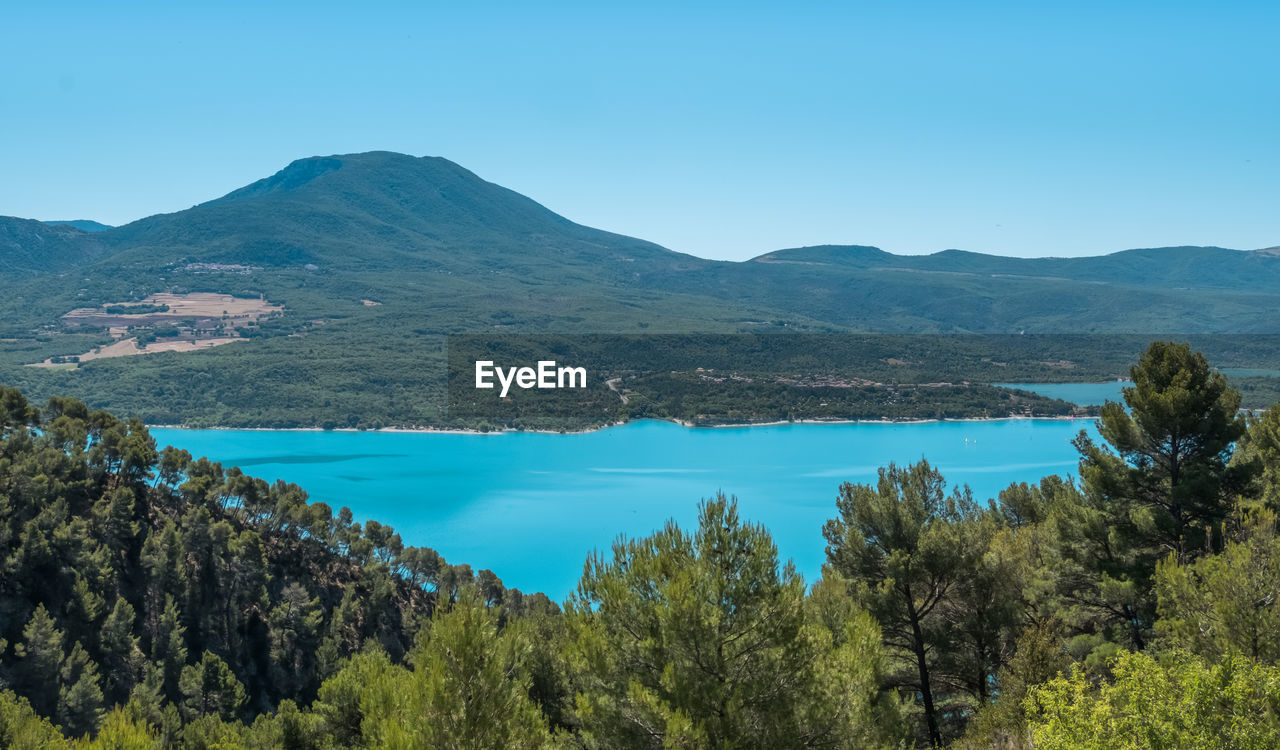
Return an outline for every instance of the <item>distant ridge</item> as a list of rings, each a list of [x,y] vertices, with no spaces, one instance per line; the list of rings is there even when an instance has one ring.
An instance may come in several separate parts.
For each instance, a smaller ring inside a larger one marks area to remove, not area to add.
[[[90,233],[72,226],[19,218],[0,216],[0,281],[6,274],[22,276],[61,270],[90,261],[103,253],[105,249],[98,240],[99,233]]]
[[[68,226],[76,228],[86,232],[98,232],[114,228],[110,225],[104,224],[96,221],[84,219],[77,219],[75,220],[50,220],[42,222],[51,226]]]

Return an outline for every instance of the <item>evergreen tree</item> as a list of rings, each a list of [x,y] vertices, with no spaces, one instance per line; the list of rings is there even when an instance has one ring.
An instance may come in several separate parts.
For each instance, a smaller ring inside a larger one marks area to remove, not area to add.
[[[721,495],[700,505],[698,531],[689,536],[673,522],[649,538],[614,543],[612,560],[596,554],[590,558],[572,605],[575,678],[579,692],[577,715],[588,747],[876,747],[892,722],[878,722],[878,648],[871,622],[839,617],[835,632],[805,608],[804,583],[791,564],[780,566],[772,539],[762,527],[741,523],[735,501]]]
[[[160,750],[163,746],[160,738],[151,726],[130,716],[125,710],[116,709],[106,714],[92,743],[88,744],[85,750]]]
[[[486,607],[475,588],[465,588],[451,608],[438,610],[427,635],[412,652],[413,671],[395,670],[386,678],[366,687],[361,705],[373,715],[361,724],[366,746],[372,748],[420,748],[428,750],[462,747],[494,750],[550,747],[550,736],[546,721],[529,695],[530,681],[523,664],[530,649],[525,632],[510,625],[499,630],[497,612]]]
[[[179,681],[180,690],[183,696],[183,711],[188,718],[208,716],[215,716],[225,720],[233,719],[247,699],[245,690],[225,661],[209,651],[204,651],[200,661],[182,669]]]
[[[42,604],[37,606],[22,632],[23,640],[15,646],[15,654],[18,660],[17,681],[22,693],[38,713],[44,716],[53,716],[59,695],[59,677],[64,659],[64,633],[56,627],[53,619]]]
[[[0,691],[0,747],[11,748],[39,748],[53,750],[70,747],[69,745],[55,726],[46,718],[38,713],[26,699],[20,697],[9,691]]]
[[[64,731],[74,735],[85,734],[95,729],[101,717],[103,705],[103,699],[97,666],[80,643],[76,642],[64,662],[60,671],[60,689],[56,716]]]
[[[893,679],[919,697],[928,743],[941,746],[945,735],[940,704],[940,658],[954,630],[943,615],[964,583],[976,584],[974,565],[982,549],[966,526],[978,511],[967,491],[957,490],[948,496],[944,477],[925,461],[903,468],[892,465],[880,470],[877,486],[842,484],[837,502],[840,517],[825,524],[828,562],[854,586],[856,600],[864,603],[882,627],[885,645],[902,666]],[[986,684],[992,661],[984,656],[972,673],[983,672],[977,681]]]
[[[1157,557],[1171,552],[1180,563],[1222,544],[1221,526],[1235,495],[1244,489],[1255,468],[1251,465],[1231,465],[1230,458],[1234,444],[1245,432],[1245,419],[1239,415],[1240,394],[1227,386],[1225,377],[1211,370],[1205,358],[1185,344],[1153,342],[1130,372],[1134,385],[1124,389],[1125,405],[1109,401],[1102,410],[1098,429],[1110,449],[1098,445],[1084,434],[1076,441],[1082,455],[1081,474],[1087,488],[1109,501],[1116,519],[1129,523]]]
[[[152,649],[151,658],[161,669],[164,696],[171,701],[177,701],[181,696],[179,681],[183,669],[187,661],[187,649],[185,643],[185,628],[180,621],[177,606],[172,597],[167,597],[156,634],[152,641]]]
[[[103,622],[99,638],[99,651],[103,668],[105,694],[116,701],[122,701],[133,688],[143,656],[139,646],[139,638],[134,635],[135,609],[122,597],[117,597],[114,607]]]
[[[1275,514],[1266,509],[1247,519],[1244,539],[1229,543],[1221,554],[1205,557],[1182,566],[1172,559],[1164,560],[1158,567],[1155,580],[1160,618],[1155,627],[1171,646],[1216,661],[1231,655],[1242,655],[1256,662],[1273,666],[1280,665],[1280,540],[1277,536]]]
[[[939,652],[940,675],[956,690],[953,712],[967,717],[986,706],[998,691],[997,675],[1007,665],[1015,650],[1015,642],[1023,623],[1024,609],[1024,588],[1028,565],[1026,544],[1009,529],[1001,528],[993,513],[984,513],[960,526],[964,547],[970,552],[961,580],[941,605],[939,617],[944,624]]]
[[[1239,445],[1239,449],[1233,457],[1233,463],[1240,465],[1250,464],[1256,469],[1255,484],[1247,494],[1275,512],[1280,512],[1280,409],[1273,407],[1251,423]]]
[[[318,597],[310,597],[306,589],[297,582],[290,582],[281,593],[279,602],[272,610],[269,617],[271,650],[271,659],[278,676],[279,689],[285,694],[294,695],[300,694],[304,686],[313,675],[319,636],[319,629],[323,621],[323,611]]]
[[[1170,554],[1181,564],[1219,548],[1225,540],[1225,522],[1236,496],[1248,487],[1257,465],[1230,461],[1235,441],[1244,434],[1245,422],[1238,413],[1240,398],[1219,373],[1211,371],[1204,357],[1183,345],[1155,341],[1131,370],[1134,386],[1124,389],[1125,405],[1109,401],[1103,408],[1098,428],[1107,445],[1099,445],[1082,432],[1075,442],[1082,456],[1080,466],[1085,502],[1068,512],[1075,515],[1059,524],[1067,539],[1074,535],[1082,563],[1093,561],[1092,580],[1080,582],[1075,595],[1090,597],[1097,609],[1111,613],[1105,627],[1115,626],[1122,635],[1111,637],[1139,650],[1148,643],[1156,615],[1151,583],[1157,561]]]
[[[366,691],[370,686],[383,685],[394,679],[396,668],[384,652],[376,648],[372,648],[367,652],[356,654],[321,685],[313,709],[321,718],[336,747],[357,748],[363,740],[363,726],[366,719],[365,709],[371,706],[363,702]]]

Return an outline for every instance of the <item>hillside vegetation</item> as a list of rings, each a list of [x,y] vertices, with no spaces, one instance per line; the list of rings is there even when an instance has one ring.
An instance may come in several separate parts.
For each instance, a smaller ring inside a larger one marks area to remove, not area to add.
[[[172,449],[158,450],[142,425],[57,398],[38,411],[11,388],[0,394],[0,745],[100,748],[764,747],[1143,748],[1202,747],[1272,748],[1280,744],[1280,612],[1274,592],[1280,577],[1280,409],[1247,423],[1238,413],[1239,396],[1189,347],[1156,342],[1133,369],[1125,404],[1103,408],[1099,443],[1080,435],[1080,478],[1014,485],[987,502],[953,487],[928,463],[884,467],[876,484],[842,484],[825,532],[828,562],[820,582],[805,582],[778,555],[767,530],[740,519],[732,497],[704,500],[696,530],[675,526],[588,555],[580,585],[562,608],[542,597],[505,589],[493,573],[448,564],[428,549],[405,547],[391,528],[313,503],[296,486],[266,483]]]
[[[191,425],[283,425],[282,405],[306,425],[443,424],[443,336],[462,332],[755,333],[765,332],[1114,333],[1141,334],[1280,333],[1280,257],[1274,253],[1193,247],[1134,250],[1086,259],[1016,259],[949,250],[925,256],[898,256],[868,247],[821,247],[781,250],[739,263],[706,260],[578,224],[443,159],[376,152],[302,159],[267,178],[192,208],[94,232],[22,219],[0,219],[0,378],[38,398],[67,393],[94,405]],[[212,292],[266,300],[284,307],[284,315],[252,331],[252,340],[209,351],[160,354],[36,371],[24,366],[56,357],[59,363],[110,341],[107,332],[68,327],[61,316],[76,308],[134,304],[153,293]]]

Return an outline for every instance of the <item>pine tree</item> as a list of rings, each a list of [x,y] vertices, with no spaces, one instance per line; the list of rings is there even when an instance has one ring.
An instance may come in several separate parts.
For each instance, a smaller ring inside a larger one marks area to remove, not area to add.
[[[1269,510],[1261,510],[1246,521],[1244,538],[1229,543],[1220,554],[1202,558],[1190,564],[1178,565],[1174,559],[1163,560],[1157,570],[1155,580],[1160,618],[1155,628],[1169,646],[1213,660],[1220,660],[1232,654],[1239,654],[1266,665],[1280,665],[1280,539],[1277,535],[1275,514]]]
[[[101,718],[103,706],[103,694],[101,690],[97,665],[89,656],[78,640],[64,662],[60,671],[60,690],[56,715],[64,731],[73,735],[85,734],[95,729]]]
[[[529,696],[529,677],[523,663],[530,648],[524,633],[509,626],[499,631],[497,613],[486,607],[475,589],[466,588],[449,610],[438,609],[429,631],[412,653],[413,671],[397,670],[376,684],[367,686],[361,702],[373,715],[363,723],[364,741],[372,748],[450,748],[455,747],[528,749],[549,747],[550,736],[545,719]]]
[[[577,715],[588,747],[877,747],[885,739],[877,713],[879,650],[870,621],[860,626],[852,613],[831,625],[806,606],[803,581],[791,564],[779,565],[776,546],[763,528],[740,521],[736,501],[721,495],[700,505],[698,530],[690,536],[672,522],[648,538],[615,542],[612,557],[592,555],[571,605],[573,678],[580,692]]]
[[[225,661],[209,651],[205,651],[199,662],[182,669],[179,682],[180,690],[183,697],[183,713],[189,719],[205,716],[215,716],[225,720],[233,720],[247,699],[245,690]]]
[[[1227,385],[1225,377],[1211,370],[1202,353],[1193,353],[1188,345],[1154,341],[1131,371],[1133,386],[1124,389],[1125,405],[1110,401],[1102,408],[1099,430],[1110,450],[1096,444],[1082,432],[1077,444],[1082,455],[1081,474],[1088,491],[1099,493],[1113,505],[1117,520],[1131,521],[1137,534],[1152,547],[1155,557],[1171,553],[1181,563],[1222,544],[1221,524],[1229,512],[1232,498],[1246,487],[1256,467],[1229,463],[1234,444],[1246,431],[1245,419],[1239,415],[1240,394]]]
[[[361,744],[363,733],[362,728],[366,718],[365,710],[369,704],[362,703],[366,690],[373,686],[388,684],[394,677],[396,666],[392,665],[386,653],[376,648],[372,648],[354,656],[339,670],[322,684],[313,709],[323,720],[337,747],[356,747]]]
[[[855,599],[864,603],[883,628],[885,644],[903,667],[894,677],[919,697],[928,743],[937,746],[943,742],[939,660],[953,628],[942,616],[960,589],[975,574],[974,563],[981,551],[964,526],[976,513],[976,506],[965,490],[947,494],[945,478],[925,461],[901,469],[894,464],[880,470],[877,486],[843,484],[836,504],[841,515],[824,526],[829,564],[855,586]],[[989,674],[991,660],[986,658],[978,668]]]
[[[1107,444],[1099,445],[1082,432],[1077,439],[1084,501],[1058,523],[1065,540],[1086,568],[1092,563],[1092,580],[1082,580],[1073,592],[1077,598],[1088,598],[1099,611],[1110,613],[1099,635],[1139,650],[1148,644],[1156,615],[1152,581],[1157,562],[1169,554],[1181,564],[1221,548],[1225,540],[1226,519],[1238,495],[1249,488],[1257,466],[1251,462],[1230,462],[1235,441],[1245,433],[1245,421],[1239,414],[1240,394],[1228,387],[1223,375],[1211,371],[1204,357],[1184,345],[1154,341],[1131,371],[1134,385],[1124,389],[1125,406],[1111,401],[1103,407],[1098,429]]]
[[[133,634],[135,621],[135,609],[122,597],[117,597],[114,607],[104,620],[99,637],[99,651],[104,672],[105,693],[115,702],[123,701],[134,686],[142,656],[138,637]]]
[[[115,709],[105,715],[94,741],[86,750],[159,750],[163,747],[158,735],[146,722],[138,720],[130,715],[127,710]]]
[[[70,745],[58,730],[47,718],[36,712],[27,700],[3,689],[0,693],[0,747],[17,749],[38,748],[42,750],[70,750]],[[5,394],[0,390],[0,399]]]
[[[1252,463],[1256,469],[1256,483],[1249,494],[1273,511],[1280,512],[1280,408],[1273,407],[1251,423],[1233,458],[1233,463],[1240,464]]]
[[[41,603],[36,609],[23,630],[23,641],[15,646],[15,654],[19,661],[18,680],[22,694],[27,697],[34,709],[43,716],[53,716],[59,696],[59,686],[58,679],[64,658],[64,633],[57,628],[53,619]]]
[[[323,621],[323,611],[318,597],[310,597],[306,589],[296,582],[290,582],[281,592],[278,604],[272,609],[268,619],[270,628],[270,653],[281,691],[285,694],[296,695],[313,675],[319,636],[319,629]]]
[[[172,597],[166,597],[163,611],[157,631],[152,643],[151,659],[160,665],[163,676],[163,692],[166,698],[176,702],[180,697],[179,680],[187,659],[187,650],[185,644],[185,628],[180,622],[178,608]]]

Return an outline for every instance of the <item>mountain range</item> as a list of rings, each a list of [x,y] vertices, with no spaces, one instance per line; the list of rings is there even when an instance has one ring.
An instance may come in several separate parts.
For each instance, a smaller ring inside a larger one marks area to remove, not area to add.
[[[447,159],[373,152],[299,159],[275,174],[203,204],[113,227],[83,220],[59,223],[0,217],[0,378],[39,394],[59,383],[76,387],[98,369],[116,379],[178,376],[195,368],[257,372],[310,360],[321,370],[347,367],[379,370],[439,355],[439,335],[456,332],[704,332],[1175,333],[1280,333],[1280,257],[1275,250],[1246,251],[1212,247],[1169,247],[1076,258],[1014,258],[951,250],[910,257],[856,244],[781,249],[741,262],[707,260],[634,238],[576,224],[524,196],[488,182]],[[260,297],[284,306],[285,314],[253,331],[253,340],[221,351],[102,360],[75,373],[33,372],[22,365],[84,349],[88,333],[67,329],[61,317],[72,309],[138,301],[153,293],[198,291]],[[103,403],[126,411],[137,404],[104,398]]]
[[[191,263],[252,266],[262,291],[270,296],[283,293],[276,277],[309,268],[344,286],[366,287],[395,299],[402,284],[430,294],[495,296],[495,311],[532,325],[543,324],[541,307],[498,292],[504,287],[553,289],[569,309],[588,299],[625,318],[698,322],[720,330],[762,317],[806,328],[874,331],[1035,332],[1239,332],[1280,330],[1275,302],[1280,294],[1280,257],[1272,251],[1243,251],[1212,247],[1165,247],[1078,258],[1013,258],[952,250],[907,257],[864,246],[823,246],[777,250],[743,262],[712,261],[668,250],[652,243],[575,224],[530,199],[484,180],[446,159],[376,152],[300,159],[275,174],[188,210],[153,216],[115,228],[87,221],[43,223],[13,218],[0,218],[0,277],[10,282],[80,267],[89,276],[115,277],[124,268],[138,281],[154,274],[170,279]],[[721,313],[692,320],[674,313],[670,303],[692,299]],[[392,290],[374,277],[394,273]],[[522,309],[539,319],[522,321]]]

